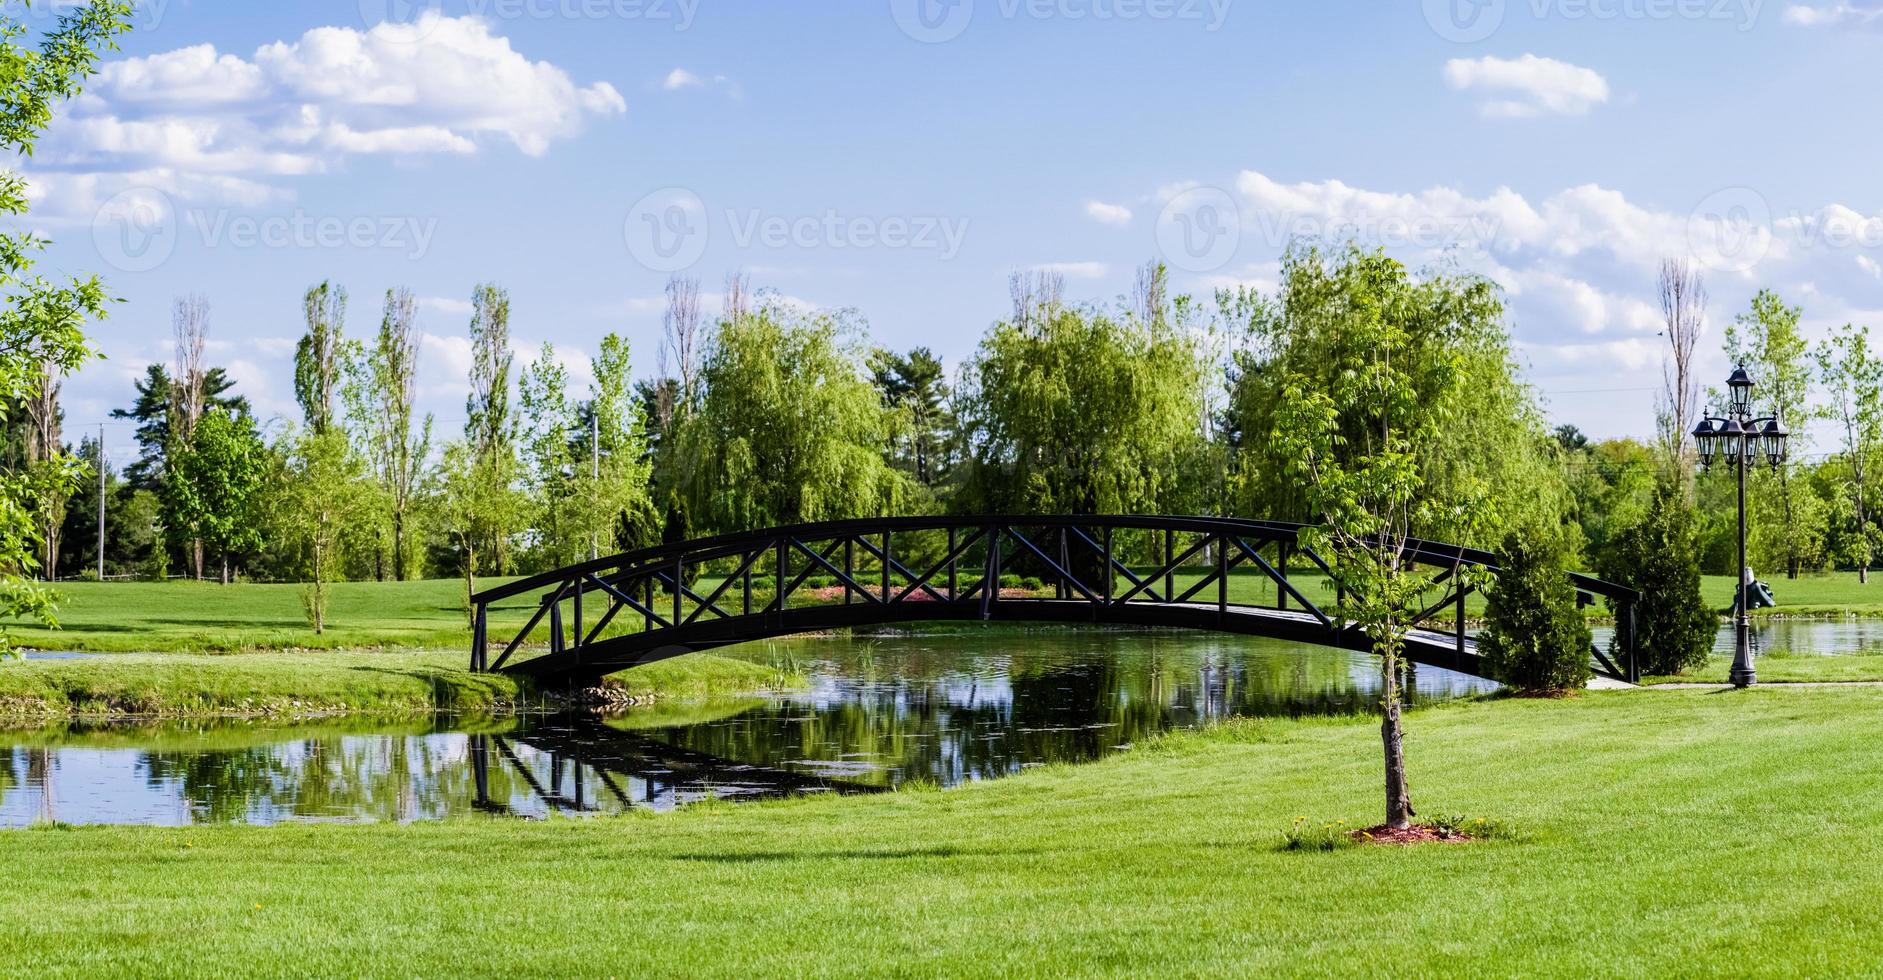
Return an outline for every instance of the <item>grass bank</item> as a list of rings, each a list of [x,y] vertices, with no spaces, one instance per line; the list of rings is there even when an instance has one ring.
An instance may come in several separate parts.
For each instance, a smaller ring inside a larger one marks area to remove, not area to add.
[[[1414,799],[1430,814],[1457,812],[1503,820],[1517,838],[1484,844],[1283,854],[1274,843],[1295,818],[1370,823],[1379,813],[1377,732],[1369,723],[1252,723],[1170,740],[1093,766],[1049,769],[947,791],[696,808],[669,816],[533,823],[475,819],[433,825],[56,829],[0,834],[0,858],[32,898],[0,904],[0,964],[37,976],[256,974],[437,975],[1333,974],[1354,975],[1818,975],[1859,972],[1883,957],[1883,773],[1873,735],[1883,693],[1848,689],[1766,689],[1742,693],[1621,692],[1560,701],[1496,700],[1420,712],[1409,720]]]
[[[110,654],[75,660],[35,660],[0,664],[0,716],[23,718],[86,715],[186,716],[232,714],[405,713],[508,710],[536,703],[541,697],[505,674],[470,674],[462,652],[376,650],[275,652],[240,654]],[[694,655],[619,674],[610,681],[640,698],[694,699],[744,693],[792,682],[771,667],[710,655]]]
[[[1763,655],[1755,660],[1755,667],[1760,684],[1883,682],[1883,654],[1815,655]],[[1650,685],[1672,683],[1728,683],[1732,658],[1728,656],[1712,656],[1703,667],[1685,675],[1643,678]]]

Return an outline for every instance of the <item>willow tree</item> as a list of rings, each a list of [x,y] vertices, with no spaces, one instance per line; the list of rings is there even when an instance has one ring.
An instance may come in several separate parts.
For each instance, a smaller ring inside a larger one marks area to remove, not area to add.
[[[1280,419],[1294,410],[1287,393],[1291,386],[1326,392],[1346,383],[1357,335],[1354,325],[1387,296],[1424,354],[1395,368],[1421,390],[1427,417],[1455,419],[1455,423],[1423,435],[1418,456],[1420,492],[1441,505],[1415,513],[1414,534],[1495,549],[1510,528],[1559,523],[1572,507],[1549,427],[1515,364],[1498,286],[1480,277],[1440,272],[1415,278],[1391,259],[1350,246],[1334,251],[1298,246],[1284,257],[1279,288],[1272,296],[1246,291],[1219,293],[1219,311],[1240,340],[1233,358],[1227,424],[1235,459],[1231,493],[1236,511],[1247,516],[1288,520],[1319,520],[1312,499],[1294,468],[1294,448],[1270,438]],[[1372,424],[1362,405],[1340,424],[1346,436]],[[1472,519],[1469,504],[1482,499],[1496,504],[1485,523]],[[1579,543],[1570,541],[1571,559]]]
[[[721,320],[709,342],[701,368],[698,407],[679,422],[677,458],[695,462],[677,476],[692,522],[720,531],[891,513],[902,508],[912,493],[908,480],[883,459],[889,426],[886,407],[866,375],[860,330],[842,313],[797,311],[772,302],[754,311]]]
[[[1406,778],[1402,739],[1400,678],[1405,641],[1415,618],[1449,571],[1414,565],[1410,543],[1421,528],[1444,527],[1464,539],[1480,538],[1491,516],[1488,482],[1451,458],[1457,433],[1497,424],[1480,416],[1486,399],[1469,389],[1480,382],[1487,320],[1496,314],[1495,295],[1487,283],[1443,278],[1416,280],[1383,253],[1350,249],[1334,263],[1311,251],[1291,255],[1280,308],[1315,339],[1315,358],[1283,357],[1261,364],[1275,397],[1257,442],[1271,448],[1304,516],[1316,525],[1303,533],[1304,542],[1327,557],[1341,589],[1338,616],[1367,635],[1380,659],[1387,827],[1405,830],[1415,814]],[[1270,334],[1278,344],[1294,339]]]
[[[81,329],[88,321],[104,318],[109,300],[102,282],[95,276],[79,277],[57,284],[31,271],[37,254],[46,244],[26,221],[12,221],[0,234],[0,427],[9,423],[32,388],[44,375],[65,376],[94,354]],[[13,154],[30,154],[51,120],[54,109],[77,97],[105,51],[116,49],[115,38],[129,29],[130,0],[94,0],[64,9],[36,50],[16,43],[28,30],[16,8],[0,20],[0,87],[7,94],[0,102],[0,146]],[[53,595],[32,585],[24,576],[38,565],[32,500],[47,495],[46,487],[31,485],[26,474],[0,473],[0,621],[25,616],[55,625]],[[28,212],[27,181],[16,171],[0,171],[0,213],[17,218]],[[64,462],[56,467],[63,497],[82,475],[82,468],[61,451]],[[8,650],[6,634],[0,629],[0,655]]]
[[[964,369],[955,404],[966,467],[956,506],[972,512],[1096,514],[1202,511],[1212,509],[1208,488],[1218,481],[1206,477],[1207,445],[1201,425],[1203,361],[1192,335],[1168,317],[1146,318],[1055,304],[1037,306],[991,328]]]

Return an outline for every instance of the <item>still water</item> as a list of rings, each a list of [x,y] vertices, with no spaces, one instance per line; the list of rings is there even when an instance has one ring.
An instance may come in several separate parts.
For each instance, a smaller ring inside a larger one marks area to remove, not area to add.
[[[608,717],[577,715],[499,719],[448,718],[401,724],[350,719],[290,728],[257,721],[134,726],[81,726],[0,734],[0,827],[45,821],[179,825],[222,822],[412,821],[480,811],[533,816],[670,808],[711,796],[746,798],[813,792],[868,793],[919,780],[945,785],[1000,776],[1045,763],[1090,761],[1157,733],[1229,716],[1347,714],[1371,710],[1379,684],[1376,662],[1364,655],[1255,639],[1189,633],[1060,631],[876,638],[818,638],[749,646],[730,654],[791,667],[811,679],[803,692],[701,705],[663,705]],[[1411,700],[1424,704],[1490,689],[1487,681],[1430,668],[1415,669]]]

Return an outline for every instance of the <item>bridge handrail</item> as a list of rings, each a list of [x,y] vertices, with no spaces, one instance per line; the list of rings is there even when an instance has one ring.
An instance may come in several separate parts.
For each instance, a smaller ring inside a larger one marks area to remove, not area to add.
[[[628,551],[549,571],[474,593],[470,600],[476,605],[486,605],[600,573],[682,557],[700,558],[704,552],[737,553],[756,543],[788,536],[810,540],[869,532],[968,529],[997,525],[1052,527],[1101,525],[1139,530],[1210,533],[1232,530],[1247,536],[1289,541],[1297,540],[1300,532],[1315,525],[1239,518],[1140,515],[939,515],[924,517],[863,518],[801,524],[725,534]],[[1413,538],[1407,544],[1414,560],[1436,567],[1455,562],[1496,571],[1499,567],[1493,552]],[[1639,591],[1581,573],[1569,574],[1578,590],[1626,604],[1638,601]]]

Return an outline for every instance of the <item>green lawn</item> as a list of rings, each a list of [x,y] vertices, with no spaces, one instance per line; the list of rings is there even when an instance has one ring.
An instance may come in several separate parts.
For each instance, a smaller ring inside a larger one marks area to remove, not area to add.
[[[507,674],[470,674],[466,651],[337,651],[325,650],[231,654],[110,654],[79,660],[29,661],[0,664],[0,716],[26,717],[77,714],[199,715],[210,714],[303,714],[346,711],[384,713],[502,710],[528,707],[541,699]],[[794,681],[771,667],[708,655],[694,655],[619,674],[610,681],[638,696],[692,699],[746,693]]]
[[[469,640],[463,583],[454,579],[396,583],[355,582],[335,584],[327,632],[318,635],[306,624],[298,585],[237,584],[228,586],[186,581],[164,582],[59,583],[56,587],[66,598],[58,613],[62,629],[55,631],[29,625],[8,625],[17,644],[44,649],[125,652],[170,651],[220,651],[278,648],[342,648],[386,645],[464,648],[468,657]],[[518,627],[527,613],[518,612]]]
[[[756,805],[711,804],[673,815],[532,823],[492,819],[416,825],[40,830],[0,834],[0,861],[26,890],[0,907],[0,962],[23,975],[685,976],[1106,974],[1115,975],[1828,975],[1864,972],[1883,958],[1883,771],[1874,737],[1883,691],[1773,688],[1744,693],[1619,691],[1566,701],[1503,700],[1420,711],[1409,718],[1414,798],[1429,814],[1460,813],[1502,820],[1517,837],[1484,844],[1283,853],[1274,844],[1296,817],[1363,825],[1379,815],[1378,734],[1370,723],[1247,723],[1162,741],[1097,765],[1050,768],[959,789]]]
[[[1869,616],[1883,616],[1883,571],[1877,571],[1869,584],[1859,584],[1856,572],[1841,572],[1807,575],[1794,580],[1785,579],[1782,573],[1760,572],[1761,579],[1770,585],[1779,604],[1776,608],[1756,611],[1755,615],[1803,616],[1851,614]],[[1725,613],[1733,604],[1734,577],[1726,576],[1705,576],[1702,588],[1709,605]]]

